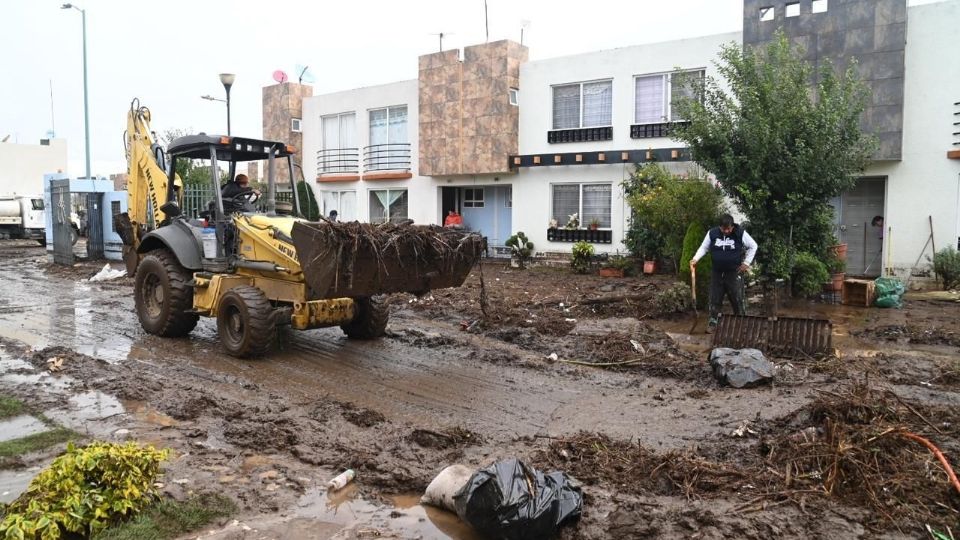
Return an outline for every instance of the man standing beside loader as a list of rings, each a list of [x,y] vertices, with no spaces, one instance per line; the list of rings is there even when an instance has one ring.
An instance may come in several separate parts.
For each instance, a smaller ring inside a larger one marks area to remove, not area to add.
[[[709,298],[710,317],[707,332],[712,334],[718,322],[724,296],[728,296],[734,314],[745,315],[744,291],[742,274],[749,271],[758,247],[757,243],[742,227],[735,223],[731,215],[725,214],[721,216],[719,226],[710,229],[696,253],[690,261],[691,273],[695,273],[697,262],[709,252],[712,259],[712,271]]]

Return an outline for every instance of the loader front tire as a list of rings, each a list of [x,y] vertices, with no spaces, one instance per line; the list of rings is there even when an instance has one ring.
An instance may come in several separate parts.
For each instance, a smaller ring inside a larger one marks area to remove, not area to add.
[[[222,296],[218,309],[217,322],[220,341],[226,352],[235,357],[245,358],[263,356],[272,346],[275,335],[275,309],[261,290],[253,286],[239,286],[231,289]]]
[[[354,339],[374,339],[384,335],[389,317],[389,308],[383,296],[372,297],[354,298],[355,317],[350,323],[341,325],[341,328],[348,337]]]
[[[157,249],[146,254],[140,263],[135,275],[134,291],[136,312],[144,330],[151,334],[167,337],[183,337],[190,333],[198,323],[199,315],[190,312],[193,306],[193,291],[189,283],[192,278],[191,273],[181,266],[175,256],[166,249]]]

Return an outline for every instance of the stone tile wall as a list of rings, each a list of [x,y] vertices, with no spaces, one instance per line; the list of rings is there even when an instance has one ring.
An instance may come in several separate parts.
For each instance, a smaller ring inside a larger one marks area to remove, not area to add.
[[[459,59],[459,51],[453,50],[426,55],[419,57],[419,174],[427,176],[505,173],[509,172],[508,156],[518,152],[519,108],[509,104],[509,88],[519,88],[519,65],[528,58],[527,48],[511,41],[504,40],[465,48],[463,60]]]
[[[860,122],[864,131],[876,134],[880,143],[875,159],[902,159],[903,100],[907,15],[906,0],[829,0],[827,11],[822,13],[812,13],[812,0],[799,0],[800,16],[785,17],[785,5],[797,0],[744,0],[743,41],[745,46],[761,46],[769,42],[777,28],[782,28],[793,43],[800,45],[806,50],[806,58],[818,66],[827,59],[839,69],[847,68],[854,57],[858,63],[858,72],[873,94]],[[773,6],[775,10],[775,20],[763,22],[759,21],[759,8]]]
[[[296,118],[302,119],[302,108],[303,98],[313,96],[312,86],[289,82],[262,87],[262,99],[263,139],[282,142],[293,145],[298,149],[294,159],[295,164],[302,165],[302,148],[303,142],[301,133],[291,131],[291,119]],[[289,179],[286,160],[278,160],[277,165],[278,180]],[[300,180],[300,172],[295,170],[294,180]],[[263,164],[265,172],[267,163]]]

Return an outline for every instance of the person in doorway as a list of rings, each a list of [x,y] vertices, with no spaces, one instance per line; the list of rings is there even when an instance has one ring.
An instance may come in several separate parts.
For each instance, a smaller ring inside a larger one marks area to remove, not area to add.
[[[332,209],[329,213],[328,217],[328,221],[333,222],[335,222],[334,223],[338,221],[338,212],[336,209]]]
[[[695,272],[697,262],[709,252],[712,259],[712,271],[709,298],[709,308],[710,316],[707,332],[712,333],[718,322],[724,296],[729,298],[733,312],[738,315],[746,315],[743,294],[743,273],[748,272],[755,256],[758,246],[754,239],[741,227],[737,225],[729,214],[724,214],[720,219],[719,226],[710,229],[690,263],[691,273]]]
[[[455,210],[450,210],[445,218],[444,223],[444,227],[451,228],[456,228],[458,229],[463,227],[463,220],[461,215]]]
[[[878,237],[881,241],[884,236],[884,217],[881,215],[877,215],[872,218],[871,225],[874,227],[879,227],[879,232]]]

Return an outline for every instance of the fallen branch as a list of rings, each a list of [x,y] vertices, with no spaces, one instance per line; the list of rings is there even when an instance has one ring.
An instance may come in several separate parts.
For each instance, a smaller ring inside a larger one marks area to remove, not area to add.
[[[586,305],[594,305],[615,303],[625,301],[646,300],[649,296],[636,294],[615,295],[596,298],[585,299],[581,301],[581,304]]]

